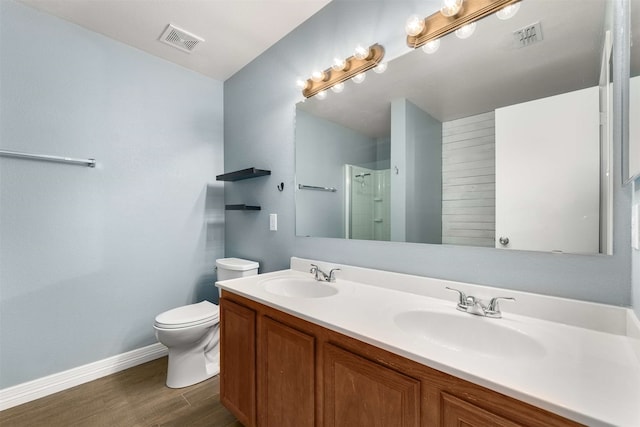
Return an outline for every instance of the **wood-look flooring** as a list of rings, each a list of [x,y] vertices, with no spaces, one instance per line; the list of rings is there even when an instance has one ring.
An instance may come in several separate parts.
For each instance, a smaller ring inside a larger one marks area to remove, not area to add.
[[[214,427],[243,427],[221,404],[219,397],[219,376],[184,389],[170,389],[165,386],[167,358],[164,357],[76,387],[0,412],[0,427],[69,427],[73,426],[90,427],[147,427],[154,426],[197,427],[201,426]]]

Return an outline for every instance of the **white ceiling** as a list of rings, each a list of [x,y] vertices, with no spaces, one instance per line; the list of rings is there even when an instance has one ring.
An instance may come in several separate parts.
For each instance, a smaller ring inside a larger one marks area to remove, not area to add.
[[[121,42],[221,81],[226,80],[331,1],[329,0],[20,0],[26,4]],[[169,23],[205,39],[191,54],[162,43],[158,39]]]

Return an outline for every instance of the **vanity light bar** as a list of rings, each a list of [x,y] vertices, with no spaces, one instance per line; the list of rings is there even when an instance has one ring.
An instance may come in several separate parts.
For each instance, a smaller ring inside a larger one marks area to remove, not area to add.
[[[320,76],[314,76],[305,81],[306,84],[302,92],[305,97],[309,98],[333,86],[350,79],[358,74],[362,73],[377,66],[383,59],[385,52],[383,47],[377,43],[368,48],[368,54],[364,58],[360,59],[355,55],[350,57],[345,60],[344,68],[335,67],[330,67],[323,71]]]
[[[501,9],[511,4],[517,3],[522,0],[465,0],[462,5],[461,10],[456,14],[449,17],[445,16],[439,11],[425,18],[422,30],[418,35],[407,35],[406,43],[409,47],[416,48],[420,47],[432,40],[438,39],[464,26],[496,12]]]

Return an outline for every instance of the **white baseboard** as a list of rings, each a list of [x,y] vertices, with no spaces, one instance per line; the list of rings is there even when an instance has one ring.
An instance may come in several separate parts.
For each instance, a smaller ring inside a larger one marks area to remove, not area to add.
[[[627,311],[628,315],[627,316],[627,335],[633,338],[640,339],[640,321],[633,310],[629,308]]]
[[[167,348],[159,342],[148,346],[110,357],[105,359],[31,381],[0,390],[0,411],[47,396],[52,394],[129,368],[167,355]]]

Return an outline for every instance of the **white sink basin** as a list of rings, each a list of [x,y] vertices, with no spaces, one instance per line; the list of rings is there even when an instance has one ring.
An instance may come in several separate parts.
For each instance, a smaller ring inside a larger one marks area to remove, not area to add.
[[[286,297],[309,298],[320,298],[332,296],[338,293],[338,289],[330,285],[311,278],[273,278],[275,279],[266,280],[261,283],[266,291],[273,294]]]
[[[448,348],[457,351],[467,351],[486,356],[512,359],[516,358],[525,359],[539,359],[545,356],[546,351],[542,345],[532,337],[521,331],[508,326],[505,319],[494,319],[458,312],[453,307],[451,313],[445,312],[424,310],[403,312],[394,317],[395,324],[406,333]]]

